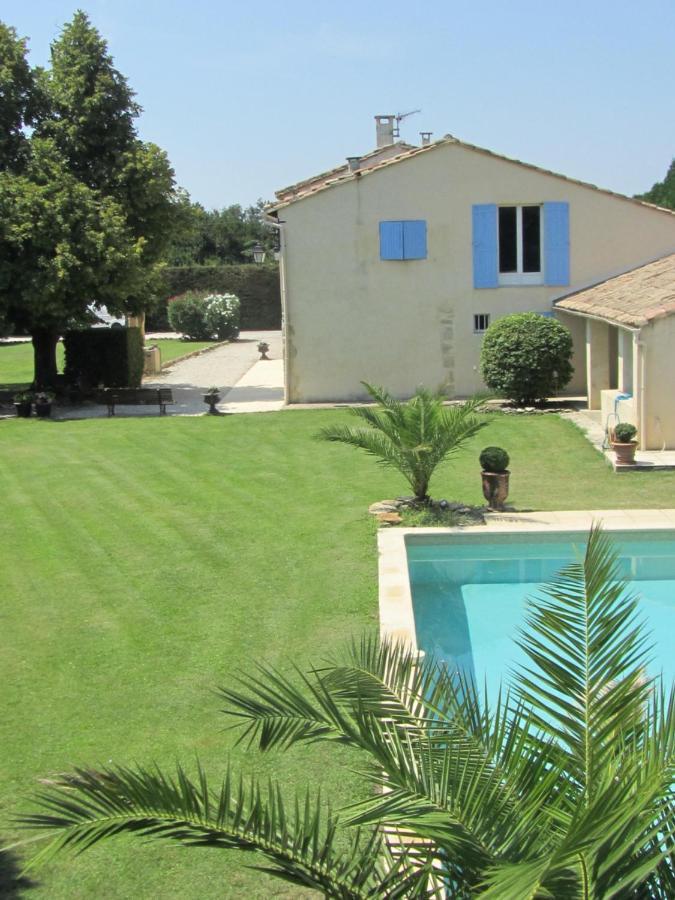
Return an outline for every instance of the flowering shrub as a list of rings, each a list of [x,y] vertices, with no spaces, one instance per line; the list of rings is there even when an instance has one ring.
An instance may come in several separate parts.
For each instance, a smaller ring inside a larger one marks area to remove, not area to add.
[[[226,294],[212,294],[205,297],[205,323],[209,330],[220,340],[226,340],[238,337],[239,331],[240,303],[239,299],[236,295],[230,293]]]
[[[209,340],[215,338],[221,340],[234,339],[239,335],[239,324],[240,301],[234,294],[207,294],[203,292],[188,291],[169,300],[168,309],[169,322],[174,330],[181,333],[190,340]]]

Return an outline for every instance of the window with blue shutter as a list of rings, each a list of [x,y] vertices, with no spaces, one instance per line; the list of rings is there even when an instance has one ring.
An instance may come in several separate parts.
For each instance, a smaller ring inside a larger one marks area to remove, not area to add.
[[[403,259],[403,223],[399,221],[383,221],[379,223],[380,241],[380,259],[385,260],[399,260]]]
[[[545,202],[544,207],[544,265],[545,285],[550,286],[565,286],[570,284],[570,249],[569,226],[569,204],[565,202]]]
[[[473,206],[472,212],[473,218],[473,268],[474,288],[494,288],[498,286],[498,255],[497,232],[497,204],[478,204]]]
[[[403,259],[426,259],[427,255],[427,230],[426,221],[422,220],[408,220],[403,222]]]
[[[426,220],[402,220],[400,221],[383,221],[379,223],[380,247],[380,259],[385,260],[427,259],[427,231]]]

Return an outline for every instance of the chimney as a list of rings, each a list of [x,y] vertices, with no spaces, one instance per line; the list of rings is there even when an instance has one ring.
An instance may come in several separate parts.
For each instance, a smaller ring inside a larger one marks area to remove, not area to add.
[[[421,146],[428,146],[431,142],[432,132],[420,132],[421,142]]]
[[[395,116],[391,115],[381,116],[375,116],[376,126],[377,149],[394,144],[394,140]]]
[[[359,170],[360,166],[360,162],[361,158],[358,156],[351,156],[347,158],[348,169],[350,173],[352,173]]]

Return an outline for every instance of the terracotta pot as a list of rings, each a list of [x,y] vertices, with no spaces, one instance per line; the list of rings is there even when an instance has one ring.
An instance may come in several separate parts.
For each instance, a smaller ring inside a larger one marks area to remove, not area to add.
[[[483,471],[481,473],[483,494],[487,502],[490,509],[499,510],[503,510],[505,501],[508,495],[509,489],[509,478],[510,472],[494,473]]]
[[[612,449],[616,455],[616,461],[617,465],[630,465],[634,464],[635,454],[637,447],[637,441],[632,441],[634,442],[624,443],[612,442]]]

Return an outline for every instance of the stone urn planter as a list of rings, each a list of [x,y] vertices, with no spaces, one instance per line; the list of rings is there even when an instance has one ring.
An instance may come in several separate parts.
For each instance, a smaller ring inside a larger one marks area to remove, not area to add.
[[[506,451],[498,447],[487,447],[481,453],[479,459],[481,466],[481,472],[483,496],[487,502],[489,509],[500,511],[504,509],[504,505],[508,496],[510,471],[508,471],[509,457]]]
[[[221,397],[217,388],[212,388],[204,394],[203,400],[209,407],[208,413],[214,415],[219,415],[218,411],[216,408],[217,403],[220,402]]]
[[[637,431],[636,427],[628,423],[620,423],[616,425],[611,436],[611,445],[612,449],[615,453],[617,465],[633,465],[635,461],[635,454],[637,447],[637,441],[636,439]]]

